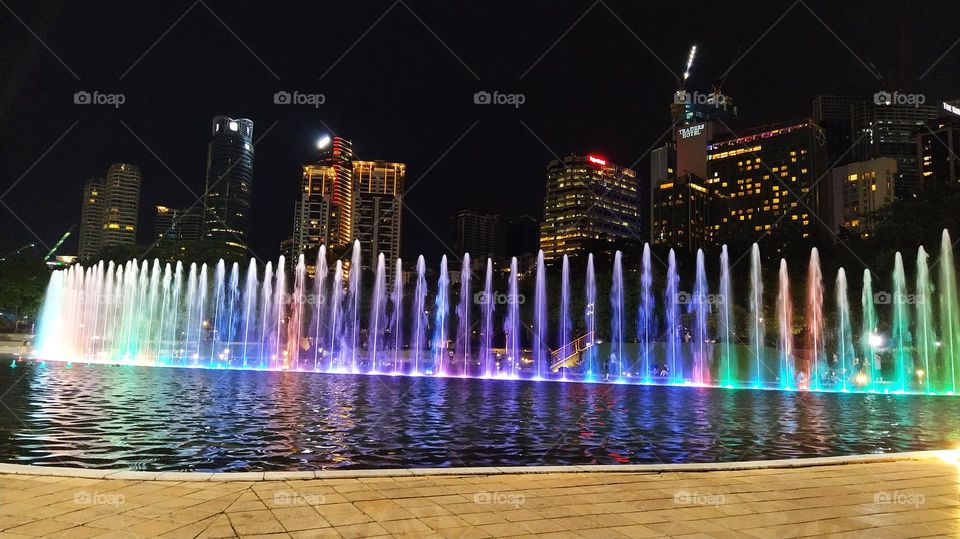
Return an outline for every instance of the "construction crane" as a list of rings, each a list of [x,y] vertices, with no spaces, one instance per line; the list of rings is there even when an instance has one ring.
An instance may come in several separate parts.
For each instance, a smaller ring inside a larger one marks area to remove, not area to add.
[[[47,262],[51,258],[59,248],[71,234],[76,225],[74,225],[65,232],[43,259],[43,262]]]
[[[696,44],[693,44],[689,52],[685,70],[683,74],[683,78],[681,82],[681,90],[683,87],[683,85],[688,78],[689,78],[692,66],[695,59],[697,48]]]

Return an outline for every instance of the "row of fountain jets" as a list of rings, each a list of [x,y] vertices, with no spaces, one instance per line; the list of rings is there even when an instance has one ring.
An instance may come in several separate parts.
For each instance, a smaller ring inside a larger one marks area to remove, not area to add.
[[[763,281],[759,247],[754,243],[750,255],[749,302],[746,336],[735,330],[730,258],[724,246],[720,256],[719,290],[709,291],[703,250],[698,252],[692,294],[682,293],[675,254],[670,250],[662,293],[655,290],[650,246],[643,249],[635,332],[627,333],[622,254],[616,252],[611,280],[609,332],[596,328],[597,292],[592,254],[587,259],[583,312],[571,313],[570,266],[567,256],[562,259],[558,320],[549,328],[547,274],[542,251],[537,258],[533,307],[529,326],[522,319],[517,260],[512,259],[506,294],[494,291],[493,264],[488,258],[481,292],[475,294],[469,254],[462,257],[458,304],[451,310],[450,274],[443,256],[433,297],[428,299],[425,260],[419,256],[412,297],[407,299],[401,261],[396,259],[391,278],[382,253],[378,258],[369,303],[362,299],[360,245],[354,244],[350,262],[328,267],[325,249],[320,249],[312,282],[302,256],[297,261],[289,284],[285,258],[261,268],[252,259],[244,275],[236,262],[228,269],[222,260],[210,271],[207,265],[130,261],[122,265],[101,262],[88,268],[76,266],[53,273],[44,302],[35,353],[40,358],[58,361],[353,373],[549,379],[735,387],[944,394],[955,394],[960,356],[960,316],[950,235],[944,230],[939,263],[939,291],[934,288],[929,256],[921,246],[917,252],[915,285],[909,294],[902,256],[897,252],[890,292],[875,287],[870,269],[863,270],[858,328],[852,326],[847,274],[841,267],[835,280],[836,313],[829,327],[824,315],[824,289],[818,252],[814,248],[809,259],[803,336],[795,336],[787,262],[781,259],[774,307],[779,334],[776,347],[767,346]],[[470,318],[480,297],[478,328]],[[889,315],[882,334],[877,310]],[[662,319],[654,310],[662,305]]]

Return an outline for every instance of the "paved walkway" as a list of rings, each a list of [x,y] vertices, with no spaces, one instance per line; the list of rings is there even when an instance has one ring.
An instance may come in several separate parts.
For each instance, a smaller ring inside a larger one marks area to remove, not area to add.
[[[0,474],[0,538],[46,537],[67,539],[160,537],[173,538],[254,537],[298,538],[357,537],[465,538],[521,536],[610,538],[679,537],[740,537],[755,538],[820,537],[853,538],[960,537],[960,487],[957,465],[934,457],[919,460],[782,469],[649,473],[566,473],[420,476],[258,481],[166,481],[77,478]]]

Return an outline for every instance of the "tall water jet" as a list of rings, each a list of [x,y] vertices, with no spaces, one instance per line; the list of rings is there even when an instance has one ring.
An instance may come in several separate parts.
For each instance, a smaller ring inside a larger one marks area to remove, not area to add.
[[[510,272],[508,283],[507,314],[504,323],[506,357],[502,360],[500,371],[508,376],[517,376],[521,362],[521,336],[520,332],[521,324],[519,312],[518,266],[517,257],[511,257]]]
[[[733,300],[733,295],[731,281],[728,247],[724,244],[721,249],[720,262],[720,284],[718,300],[719,309],[718,316],[718,340],[721,346],[720,355],[720,365],[718,371],[720,382],[723,386],[731,387],[737,379],[737,359],[733,349],[733,344],[735,333],[731,312]]]
[[[593,255],[588,253],[585,283],[585,297],[584,318],[586,333],[586,348],[583,353],[582,363],[583,367],[582,371],[586,379],[590,381],[595,380],[598,373],[596,365],[596,309],[596,290]]]
[[[931,380],[937,380],[936,390],[943,390],[939,382],[943,379],[941,369],[931,369],[936,365],[937,345],[937,339],[934,329],[932,298],[933,287],[929,271],[928,256],[922,245],[918,250],[917,257],[916,296],[914,303],[916,307],[916,324],[915,329],[918,357],[921,368],[917,370],[918,381],[924,391],[930,393],[933,389]]]
[[[549,320],[547,310],[547,278],[543,251],[539,250],[537,258],[537,269],[535,285],[534,312],[534,342],[533,357],[534,363],[533,376],[538,379],[545,377],[549,370],[549,349],[547,345],[547,340]]]
[[[449,278],[446,254],[441,259],[437,293],[435,299],[435,309],[433,345],[433,374],[442,376],[446,375],[446,358],[448,351],[447,323]]]
[[[272,262],[267,262],[265,266],[263,282],[261,292],[260,333],[259,346],[260,368],[268,368],[270,361],[270,335],[275,319],[271,316],[271,311],[273,303],[272,293],[273,267]],[[195,267],[192,263],[190,270],[190,275],[189,280],[193,280]],[[190,296],[192,293],[188,297],[188,306],[192,300]]]
[[[822,388],[824,375],[823,303],[823,288],[818,249],[814,247],[811,251],[808,272],[807,295],[807,345],[810,355],[809,365],[810,383],[811,389],[818,390]]]
[[[287,351],[283,348],[281,335],[284,331],[285,305],[287,296],[285,257],[281,255],[278,260],[277,268],[275,276],[274,297],[274,303],[271,309],[271,318],[276,322],[274,326],[275,330],[272,335],[273,343],[273,352],[275,360],[275,368],[288,368],[288,359]],[[201,272],[201,278],[205,274],[205,265]]]
[[[750,309],[750,320],[749,331],[754,350],[752,354],[753,371],[752,375],[754,387],[763,387],[763,372],[762,365],[764,352],[765,334],[763,311],[763,290],[762,271],[759,246],[754,242],[751,251],[750,284],[751,288],[749,305]]]
[[[371,306],[368,317],[368,339],[367,343],[369,370],[374,373],[381,372],[379,366],[380,351],[383,346],[384,334],[386,327],[386,276],[385,261],[383,253],[378,254],[374,283],[371,300]]]
[[[411,321],[411,342],[410,346],[412,358],[411,374],[415,375],[420,374],[424,359],[423,352],[427,347],[426,331],[427,325],[427,307],[426,302],[427,288],[425,276],[425,261],[422,255],[417,260],[417,280],[412,304]]]
[[[894,345],[894,391],[899,392],[905,392],[908,387],[912,370],[912,364],[910,352],[912,338],[909,329],[909,298],[907,294],[905,273],[901,253],[897,252],[895,256],[895,262],[893,278],[892,312],[892,338]]]
[[[302,347],[304,316],[305,307],[306,269],[304,255],[300,253],[294,271],[294,284],[287,329],[287,341],[286,352],[290,365],[297,371],[300,367],[300,354]]]
[[[343,282],[344,268],[341,260],[336,260],[334,267],[329,304],[328,330],[329,336],[327,341],[329,349],[327,370],[335,372],[346,372],[346,360],[345,340],[343,334],[344,321],[343,308],[344,286]]]
[[[327,298],[326,280],[328,271],[326,256],[326,247],[322,244],[318,250],[315,266],[312,305],[312,311],[310,333],[312,337],[313,359],[313,365],[314,371],[318,369],[321,354],[327,352],[326,330]]]
[[[780,387],[786,389],[795,388],[794,381],[799,386],[803,385],[796,373],[793,340],[792,302],[790,289],[788,267],[785,259],[781,259],[779,269],[779,284],[777,300],[777,310],[779,334],[778,350],[779,354],[779,364],[778,375]]]
[[[214,300],[212,321],[210,335],[210,349],[208,357],[211,366],[215,363],[215,358],[221,357],[219,342],[222,335],[222,321],[225,316],[225,261],[221,258],[216,265],[215,272],[213,295]]]
[[[864,357],[863,362],[864,374],[870,378],[866,382],[875,389],[882,379],[881,363],[878,349],[882,343],[882,338],[879,333],[877,313],[875,306],[875,299],[872,284],[872,275],[869,269],[864,269],[862,281],[861,303],[862,317],[861,345]]]
[[[402,359],[401,355],[404,345],[403,322],[403,276],[402,261],[398,258],[395,264],[395,268],[393,288],[391,295],[392,310],[390,330],[393,342],[392,371],[395,374],[401,374]]]
[[[853,343],[853,334],[850,313],[850,305],[848,295],[848,283],[844,268],[838,270],[836,281],[836,301],[837,313],[836,318],[837,330],[837,369],[841,391],[848,391],[852,372],[851,368],[855,355]]]
[[[458,322],[456,348],[455,357],[463,363],[459,374],[466,377],[468,373],[468,365],[472,363],[471,311],[473,298],[471,294],[471,261],[469,253],[465,253],[462,260],[460,276],[460,288],[459,301],[457,309]]]
[[[249,344],[257,331],[257,301],[259,284],[257,274],[256,260],[251,258],[248,268],[244,284],[243,303],[244,301],[244,311],[242,331],[243,344],[242,353],[242,362],[244,367],[249,366],[249,359],[250,355]],[[256,358],[261,356],[260,350],[256,351]],[[172,312],[176,312],[175,308]]]
[[[361,309],[361,296],[362,292],[361,283],[362,276],[361,249],[359,240],[354,240],[349,271],[348,294],[348,312],[343,321],[347,324],[346,334],[348,338],[347,346],[350,356],[349,369],[353,372],[359,372],[359,359],[356,354],[360,343],[360,335],[362,314]]]
[[[960,306],[958,306],[958,293],[952,242],[948,231],[945,228],[942,234],[939,264],[939,310],[942,340],[944,368],[944,386],[947,392],[954,395],[957,391],[958,379],[958,362],[960,362]]]
[[[638,306],[637,327],[637,338],[640,350],[640,378],[645,382],[649,382],[652,374],[652,368],[651,359],[654,340],[654,326],[653,317],[654,303],[651,252],[649,243],[645,243],[642,254],[641,283],[640,301]]]
[[[671,249],[668,255],[667,282],[665,290],[666,334],[666,347],[668,374],[670,383],[683,383],[684,377],[682,359],[680,355],[680,350],[682,334],[682,329],[680,317],[680,305],[684,298],[679,289],[679,278],[675,252]]]
[[[698,249],[696,256],[696,269],[694,289],[691,299],[690,308],[694,315],[693,340],[693,382],[697,384],[710,384],[710,350],[708,346],[708,335],[707,328],[708,320],[711,310],[711,297],[709,293],[705,265],[705,257],[702,249]]]
[[[493,347],[494,325],[493,319],[495,306],[493,284],[493,262],[489,257],[487,260],[483,294],[480,299],[481,317],[480,359],[482,366],[482,374],[486,377],[492,377],[497,373],[495,357]]]
[[[606,370],[607,376],[619,381],[623,379],[625,374],[623,370],[623,317],[624,299],[622,265],[622,251],[615,251],[610,297],[611,307],[611,338],[610,347],[611,351]]]
[[[570,298],[569,267],[569,260],[566,254],[562,258],[560,307],[558,317],[559,328],[558,337],[559,342],[558,347],[561,356],[569,355],[568,348],[571,342]],[[565,364],[562,369],[562,378],[566,380],[566,375],[567,369]],[[557,357],[562,361],[566,357]]]

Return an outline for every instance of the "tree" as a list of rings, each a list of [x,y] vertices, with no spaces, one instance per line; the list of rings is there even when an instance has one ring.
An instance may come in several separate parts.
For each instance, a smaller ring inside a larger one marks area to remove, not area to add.
[[[39,312],[50,275],[50,272],[45,263],[34,253],[25,253],[9,256],[0,261],[0,308],[11,310],[13,314],[12,328],[14,332],[19,332],[24,325],[24,320],[34,320]]]

